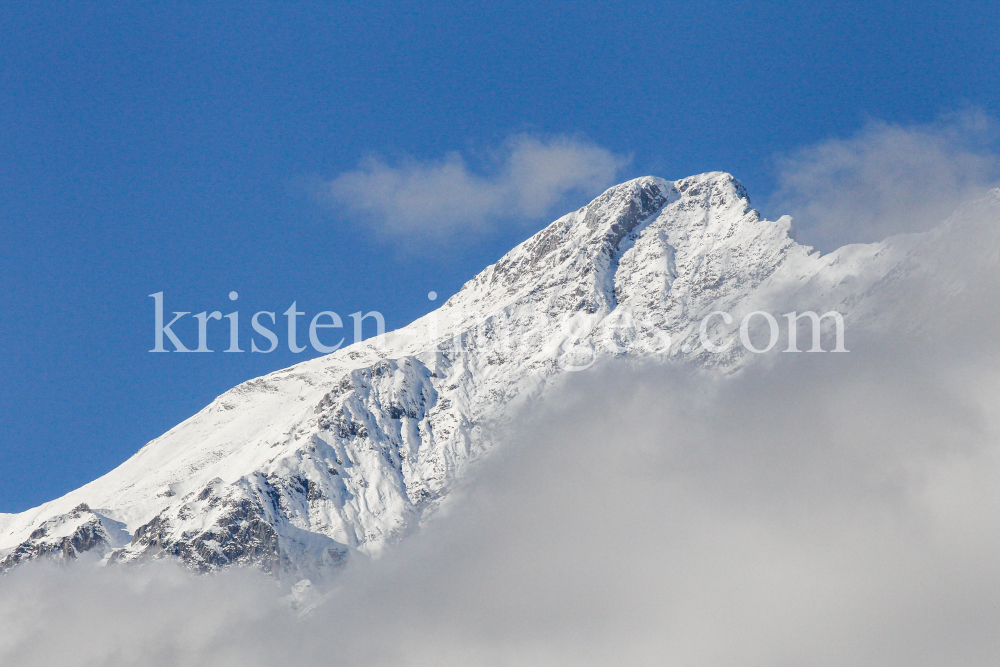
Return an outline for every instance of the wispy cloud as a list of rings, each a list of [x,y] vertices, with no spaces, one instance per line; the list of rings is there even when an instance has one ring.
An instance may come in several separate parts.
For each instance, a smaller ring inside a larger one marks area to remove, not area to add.
[[[997,143],[1000,125],[992,118],[976,110],[949,115],[931,124],[899,125],[873,121],[852,137],[831,139],[779,158],[779,186],[770,203],[773,213],[789,213],[795,217],[802,241],[828,251],[846,243],[879,241],[892,234],[924,230],[946,218],[963,201],[980,195],[1000,181],[1000,161]]]
[[[441,160],[426,162],[410,160],[391,165],[377,156],[363,160],[356,170],[343,173],[320,186],[320,197],[392,234],[413,235],[417,234],[438,235],[457,229],[485,230],[497,222],[536,219],[550,212],[570,194],[595,195],[613,182],[629,159],[587,141],[561,136],[544,139],[526,135],[511,137],[494,155],[491,169],[477,173],[460,153],[450,153]]]

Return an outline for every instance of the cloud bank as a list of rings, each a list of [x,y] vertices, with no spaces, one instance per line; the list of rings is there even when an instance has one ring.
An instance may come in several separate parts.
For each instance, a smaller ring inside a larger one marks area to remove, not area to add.
[[[545,139],[521,135],[510,138],[495,157],[495,168],[489,173],[475,173],[459,153],[451,153],[442,160],[433,162],[408,161],[393,165],[374,157],[364,160],[356,170],[346,172],[320,186],[321,198],[391,234],[440,236],[456,230],[484,231],[501,222],[536,219],[549,213],[569,195],[577,193],[593,197],[612,184],[629,160],[591,143],[563,136]]]
[[[934,123],[919,125],[896,125],[872,120],[852,138],[831,139],[778,158],[778,187],[769,204],[775,213],[794,215],[801,240],[826,252],[848,243],[875,242],[898,233],[923,231],[944,220],[960,203],[979,196],[1000,183],[1000,123],[981,112],[971,111],[946,116]]]
[[[519,445],[487,467],[452,511],[381,562],[361,563],[344,573],[325,603],[300,620],[283,606],[273,585],[248,572],[198,578],[164,567],[126,571],[26,568],[0,582],[0,662],[15,665],[393,665],[672,666],[867,665],[920,667],[993,665],[1000,648],[1000,543],[996,420],[987,410],[936,386],[934,374],[911,373],[909,387],[900,391],[901,371],[851,361],[831,383],[832,368],[817,363],[781,375],[747,377],[725,387],[658,370],[606,369],[567,389],[546,411],[526,422]]]

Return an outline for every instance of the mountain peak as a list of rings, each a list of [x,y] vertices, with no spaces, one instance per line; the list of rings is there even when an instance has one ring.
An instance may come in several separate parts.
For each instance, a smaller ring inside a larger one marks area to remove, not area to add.
[[[436,311],[387,336],[382,347],[369,340],[239,385],[144,448],[114,471],[64,497],[18,515],[0,515],[0,570],[46,554],[103,553],[110,564],[174,556],[194,569],[207,570],[241,564],[295,578],[319,576],[354,553],[375,555],[407,533],[447,496],[471,465],[492,450],[491,429],[510,417],[515,406],[537,399],[567,374],[565,359],[580,356],[582,368],[601,358],[621,356],[687,362],[732,373],[753,357],[737,342],[720,354],[709,353],[699,335],[699,322],[715,311],[729,312],[736,323],[749,311],[857,310],[857,302],[900,262],[900,254],[878,246],[855,246],[843,262],[835,252],[821,260],[788,237],[790,220],[766,221],[751,207],[743,185],[727,172],[711,172],[672,181],[646,175],[608,189],[584,207],[564,215],[487,267]],[[734,337],[715,316],[710,334],[713,340]]]
[[[745,199],[749,204],[749,198],[746,190],[742,183],[729,173],[720,171],[713,171],[687,177],[674,182],[674,185],[681,194],[688,196],[698,196],[706,193],[713,194],[734,196],[739,199]]]
[[[728,172],[710,172],[672,181],[653,176],[638,177],[609,188],[584,207],[561,217],[515,248],[463,286],[462,290],[445,305],[452,321],[466,327],[469,313],[481,313],[486,303],[497,309],[532,294],[547,294],[562,307],[590,313],[608,312],[616,306],[616,276],[621,258],[655,219],[663,218],[663,236],[671,240],[665,245],[658,245],[652,254],[674,253],[680,245],[682,254],[698,253],[695,245],[715,242],[731,230],[718,228],[719,224],[758,224],[761,218],[752,210],[744,186]],[[781,222],[779,237],[786,238],[787,223]],[[659,262],[651,256],[649,262]]]

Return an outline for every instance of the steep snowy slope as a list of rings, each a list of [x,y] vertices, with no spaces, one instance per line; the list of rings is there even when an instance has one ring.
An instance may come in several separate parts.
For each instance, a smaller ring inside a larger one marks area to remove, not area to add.
[[[413,527],[493,444],[487,434],[521,403],[537,397],[567,373],[608,355],[692,362],[722,373],[735,372],[752,357],[738,341],[719,354],[705,348],[698,333],[701,320],[712,311],[727,311],[735,320],[729,327],[716,315],[707,331],[712,341],[733,337],[743,315],[759,309],[780,315],[789,311],[844,312],[850,322],[872,316],[867,294],[899,273],[918,237],[900,237],[888,243],[845,247],[824,257],[795,242],[790,218],[765,221],[752,209],[742,186],[728,174],[715,172],[671,182],[647,176],[611,188],[585,207],[562,217],[480,273],[436,311],[378,341],[371,340],[236,386],[197,414],[150,443],[113,472],[63,497],[18,515],[0,515],[0,571],[40,555],[58,553],[70,558],[87,550],[115,563],[172,556],[202,571],[241,563],[294,579],[323,573],[354,551],[374,556]],[[756,317],[752,336],[759,341],[764,318]]]

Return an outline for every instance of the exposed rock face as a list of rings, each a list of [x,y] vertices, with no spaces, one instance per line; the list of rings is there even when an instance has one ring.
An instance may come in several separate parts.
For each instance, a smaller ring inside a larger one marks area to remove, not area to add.
[[[64,497],[18,515],[0,515],[0,555],[5,568],[44,554],[108,553],[107,562],[124,563],[171,556],[202,572],[238,564],[293,578],[320,576],[353,552],[374,556],[414,527],[493,444],[488,434],[522,404],[537,398],[572,371],[609,356],[693,364],[722,373],[737,372],[752,357],[734,334],[743,316],[759,309],[774,313],[840,310],[851,323],[871,316],[871,291],[900,275],[915,239],[846,247],[823,257],[792,239],[790,218],[769,222],[752,209],[742,186],[727,173],[711,173],[671,182],[646,176],[611,188],[585,207],[557,220],[471,280],[438,310],[385,337],[383,346],[370,340],[242,384],[145,447],[114,471]],[[710,341],[737,340],[721,352],[713,352],[700,335],[701,320],[716,310],[732,314],[732,326],[716,315],[705,330]],[[122,524],[132,537],[116,541],[105,528],[112,519]],[[765,321],[758,316],[749,332],[758,341]],[[54,538],[53,521],[74,529]],[[98,514],[76,507],[85,502],[101,509]]]
[[[26,539],[8,552],[0,562],[0,572],[5,572],[21,563],[40,558],[54,558],[66,561],[73,560],[85,553],[102,556],[121,544],[123,538],[127,536],[122,525],[94,512],[85,504],[81,504],[65,514],[54,516],[44,521],[28,535]]]
[[[214,479],[199,494],[189,493],[182,503],[171,504],[151,520],[136,529],[130,544],[111,553],[109,563],[125,563],[150,558],[175,558],[202,573],[234,565],[255,568],[267,573],[282,574],[303,578],[339,564],[346,558],[347,549],[332,540],[302,532],[301,536],[288,529],[283,541],[274,527],[283,518],[282,495],[273,484],[291,484],[296,492],[312,500],[318,499],[318,489],[307,479],[300,477],[270,479],[257,475],[249,485],[227,485],[219,478]]]

